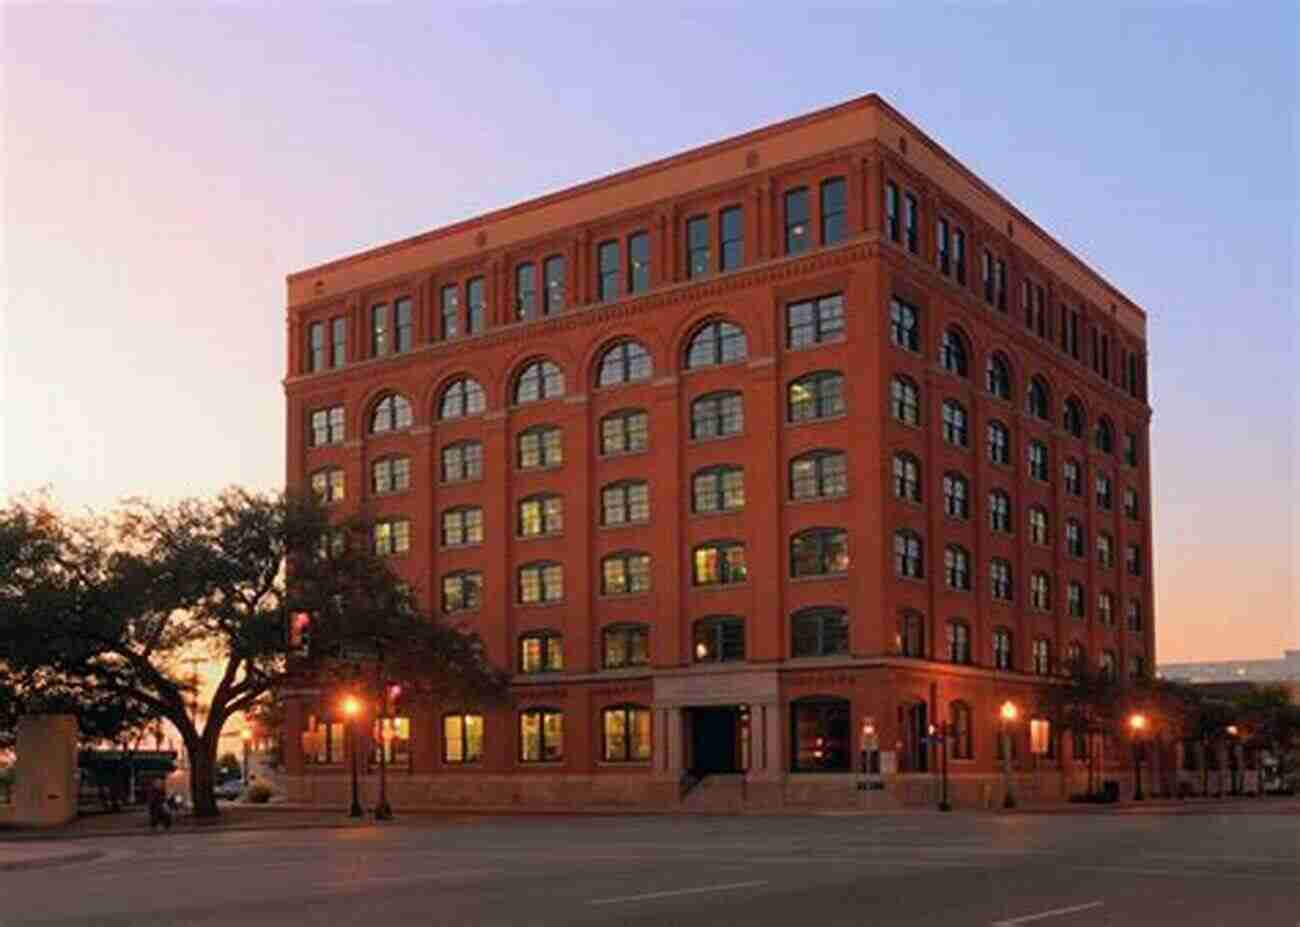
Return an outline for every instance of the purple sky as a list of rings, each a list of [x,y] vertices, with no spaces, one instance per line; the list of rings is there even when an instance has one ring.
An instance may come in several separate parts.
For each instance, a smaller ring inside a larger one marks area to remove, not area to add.
[[[210,494],[229,484],[274,488],[283,475],[284,274],[311,264],[876,90],[1150,312],[1158,649],[1161,661],[1266,656],[1300,645],[1296,428],[1297,7],[1253,4],[1248,17],[1226,5],[1188,4],[1068,17],[1047,5],[1007,4],[925,15],[910,11],[768,13],[749,5],[684,15],[644,4],[563,12],[516,3],[452,12],[370,6],[316,13],[316,6],[179,11],[137,3],[122,11],[7,6],[3,11],[3,315],[0,319],[0,487],[11,494],[49,485],[63,506],[105,508],[124,496]]]

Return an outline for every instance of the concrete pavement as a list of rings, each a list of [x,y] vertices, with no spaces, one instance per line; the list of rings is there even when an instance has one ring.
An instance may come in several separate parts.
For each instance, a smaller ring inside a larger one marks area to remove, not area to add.
[[[105,856],[71,868],[0,873],[0,920],[8,927],[35,925],[238,924],[242,927],[291,923],[367,925],[662,924],[1044,925],[1050,927],[1166,924],[1191,927],[1231,924],[1294,927],[1300,920],[1300,816],[1217,812],[1199,814],[1040,815],[936,814],[877,816],[733,817],[447,816],[397,827],[166,834],[152,840],[101,838],[85,840]]]
[[[0,872],[10,872],[51,867],[91,861],[103,857],[104,850],[78,843],[47,841],[36,842],[0,843]]]

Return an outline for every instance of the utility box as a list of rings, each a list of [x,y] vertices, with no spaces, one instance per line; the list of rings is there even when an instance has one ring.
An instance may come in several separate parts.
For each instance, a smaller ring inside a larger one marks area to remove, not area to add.
[[[78,725],[74,715],[25,715],[18,721],[16,751],[17,755],[16,772],[17,780],[12,821],[16,825],[34,827],[53,827],[67,823],[76,816],[77,804],[76,770]]]

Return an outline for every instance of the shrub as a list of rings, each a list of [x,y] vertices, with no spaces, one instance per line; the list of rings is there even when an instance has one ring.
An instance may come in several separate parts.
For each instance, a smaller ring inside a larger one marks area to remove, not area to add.
[[[246,794],[248,802],[261,804],[269,802],[272,795],[272,791],[270,787],[261,783],[250,786]]]

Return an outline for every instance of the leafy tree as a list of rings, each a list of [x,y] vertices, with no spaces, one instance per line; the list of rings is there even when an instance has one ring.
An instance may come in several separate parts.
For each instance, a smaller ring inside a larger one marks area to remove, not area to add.
[[[1266,747],[1277,758],[1279,779],[1285,784],[1290,770],[1290,759],[1300,735],[1300,705],[1295,704],[1287,687],[1280,685],[1254,686],[1247,692],[1237,697],[1235,703],[1254,742]]]
[[[1077,661],[1066,667],[1066,677],[1061,683],[1044,687],[1039,697],[1039,712],[1048,719],[1057,738],[1067,732],[1083,737],[1088,748],[1088,790],[1090,794],[1099,791],[1096,742],[1098,738],[1115,729],[1116,720],[1120,714],[1122,690],[1115,680],[1092,668],[1084,661]]]
[[[197,816],[218,814],[213,792],[219,735],[232,715],[251,709],[289,679],[302,674],[326,676],[382,658],[388,679],[408,679],[413,691],[492,697],[504,692],[504,676],[487,664],[478,636],[452,628],[420,608],[407,589],[370,550],[368,527],[359,520],[336,526],[314,498],[230,490],[213,500],[189,500],[166,506],[133,500],[108,522],[61,518],[46,508],[18,503],[0,513],[0,682],[41,676],[87,699],[121,700],[168,720],[179,733],[190,761],[192,802]],[[206,705],[197,707],[194,681],[182,666],[195,657],[217,665],[216,685]],[[310,641],[305,650],[286,633],[292,615],[310,615]]]

